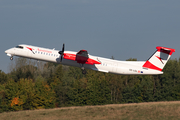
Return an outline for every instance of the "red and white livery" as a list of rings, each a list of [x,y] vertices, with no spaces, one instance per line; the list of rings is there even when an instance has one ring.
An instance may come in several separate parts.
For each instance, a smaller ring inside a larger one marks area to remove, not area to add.
[[[159,47],[161,46],[156,47],[157,51],[146,61],[121,61],[104,58],[95,56],[88,54],[87,50],[81,50],[78,52],[68,51],[64,51],[64,43],[61,51],[59,51],[54,49],[50,49],[39,47],[28,45],[22,44],[12,48],[11,48],[5,51],[5,53],[9,56],[11,60],[13,60],[13,56],[25,57],[27,58],[45,61],[50,62],[60,63],[66,65],[72,66],[81,67],[82,71],[83,74],[87,74],[85,69],[90,69],[103,72],[110,73],[128,75],[152,75],[163,74],[162,70],[171,56],[174,51],[175,53],[175,49],[173,49],[165,47]]]

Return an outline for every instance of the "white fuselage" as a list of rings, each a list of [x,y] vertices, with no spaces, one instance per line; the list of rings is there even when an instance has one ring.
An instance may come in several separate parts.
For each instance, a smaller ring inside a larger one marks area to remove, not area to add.
[[[103,72],[110,73],[118,74],[131,75],[148,75],[159,74],[163,74],[163,72],[155,70],[144,68],[142,67],[145,62],[146,61],[120,61],[109,59],[104,58],[95,56],[89,55],[89,58],[100,62],[102,64],[96,64],[92,65],[88,64],[84,64],[84,68],[90,69]],[[60,57],[61,57],[58,50],[50,49],[39,47],[27,45],[18,45],[22,47],[13,48],[6,50],[5,53],[10,56],[17,56],[24,57],[32,59],[40,60],[49,62],[60,63],[66,65],[72,66],[81,67],[79,63],[77,63],[77,61],[66,59],[63,58],[61,63],[60,61]],[[76,56],[77,52],[69,51],[68,51],[64,51],[64,53],[75,54]]]

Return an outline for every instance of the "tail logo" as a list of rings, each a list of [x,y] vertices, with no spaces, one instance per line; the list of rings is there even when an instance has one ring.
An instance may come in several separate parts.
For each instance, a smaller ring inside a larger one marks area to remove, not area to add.
[[[156,56],[162,63],[163,64],[164,64],[161,57]]]

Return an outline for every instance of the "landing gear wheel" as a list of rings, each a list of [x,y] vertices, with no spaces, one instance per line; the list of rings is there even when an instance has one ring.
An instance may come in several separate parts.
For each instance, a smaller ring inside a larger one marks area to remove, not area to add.
[[[86,69],[82,70],[82,74],[84,74],[84,75],[88,72],[85,70]]]
[[[12,57],[11,55],[10,60],[13,60],[13,56]]]

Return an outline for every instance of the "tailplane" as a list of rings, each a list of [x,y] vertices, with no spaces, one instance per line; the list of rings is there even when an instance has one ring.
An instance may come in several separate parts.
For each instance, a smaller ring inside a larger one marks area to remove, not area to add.
[[[157,48],[156,46],[157,51],[147,60],[143,66],[145,68],[151,69],[155,70],[162,71],[162,70],[171,56],[174,51],[175,53],[175,49],[174,49],[163,47],[158,46]]]

